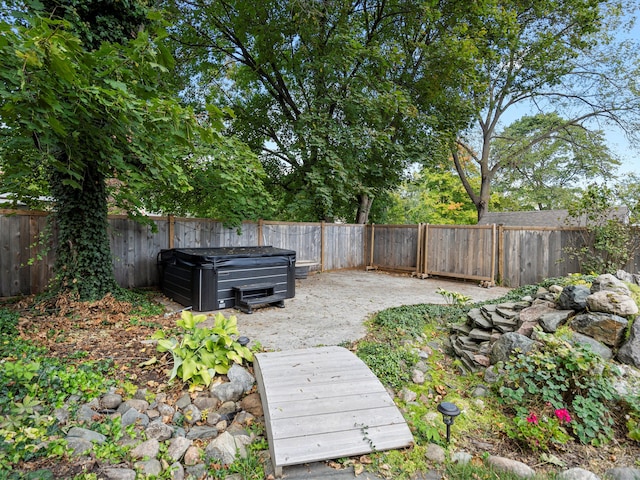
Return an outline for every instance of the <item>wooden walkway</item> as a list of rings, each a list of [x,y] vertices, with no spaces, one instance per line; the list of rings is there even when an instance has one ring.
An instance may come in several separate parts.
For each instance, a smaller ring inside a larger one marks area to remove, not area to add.
[[[400,412],[380,381],[356,355],[342,347],[331,346],[299,350],[255,354],[254,368],[264,410],[266,427],[271,456],[276,476],[281,476],[283,466],[333,459],[410,446],[413,442],[413,437]]]

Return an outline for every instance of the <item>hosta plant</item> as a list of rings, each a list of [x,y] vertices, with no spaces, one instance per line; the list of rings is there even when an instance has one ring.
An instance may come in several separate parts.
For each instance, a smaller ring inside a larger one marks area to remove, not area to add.
[[[233,363],[241,364],[245,361],[253,362],[253,354],[247,347],[240,344],[236,339],[239,333],[237,327],[237,319],[234,315],[227,318],[220,313],[216,314],[213,328],[197,326],[206,320],[206,315],[193,315],[191,311],[183,311],[181,317],[176,323],[184,332],[180,338],[166,338],[162,329],[154,334],[153,338],[158,340],[158,352],[171,352],[173,359],[173,368],[170,373],[170,381],[177,377],[194,385],[209,385],[216,374],[226,374]]]

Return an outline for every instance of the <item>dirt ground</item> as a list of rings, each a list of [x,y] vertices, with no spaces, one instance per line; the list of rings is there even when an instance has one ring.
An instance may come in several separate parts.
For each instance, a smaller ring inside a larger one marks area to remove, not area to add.
[[[436,292],[438,288],[467,295],[474,301],[499,298],[510,290],[502,287],[482,288],[477,282],[466,282],[437,278],[420,279],[409,275],[392,274],[374,271],[351,270],[310,274],[306,279],[297,279],[295,298],[285,300],[285,308],[270,307],[255,309],[253,314],[246,314],[234,309],[219,310],[226,316],[237,315],[240,334],[249,337],[253,343],[259,341],[266,350],[285,350],[327,345],[337,345],[346,341],[353,341],[364,337],[366,333],[364,322],[374,313],[391,307],[427,303],[441,304],[446,303],[444,297]],[[169,308],[180,309],[181,305],[173,304]],[[211,314],[218,312],[201,312]]]

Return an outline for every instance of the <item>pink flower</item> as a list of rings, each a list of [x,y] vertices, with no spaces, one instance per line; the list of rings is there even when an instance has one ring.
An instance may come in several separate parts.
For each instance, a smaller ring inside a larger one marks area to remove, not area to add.
[[[571,417],[569,413],[566,409],[557,409],[556,411],[555,409],[555,414],[558,419],[567,423],[571,422]]]
[[[535,413],[534,412],[530,412],[529,416],[526,419],[528,423],[538,424],[538,419]]]

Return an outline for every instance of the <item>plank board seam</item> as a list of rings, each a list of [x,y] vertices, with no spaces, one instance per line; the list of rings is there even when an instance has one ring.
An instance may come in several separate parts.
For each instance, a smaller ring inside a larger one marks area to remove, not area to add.
[[[309,349],[255,354],[254,368],[263,407],[269,448],[276,475],[281,476],[283,466],[369,453],[373,451],[409,447],[413,442],[413,437],[401,413],[384,387],[362,360],[343,347],[318,347]]]

